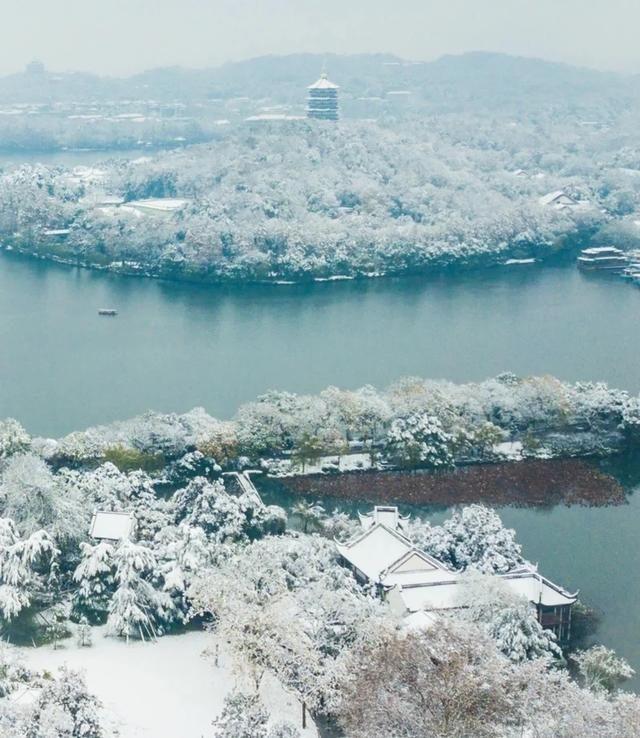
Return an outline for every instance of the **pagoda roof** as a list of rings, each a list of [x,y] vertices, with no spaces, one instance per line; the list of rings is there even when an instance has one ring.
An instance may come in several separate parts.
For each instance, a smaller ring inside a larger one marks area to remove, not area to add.
[[[339,89],[339,86],[329,80],[326,73],[323,72],[318,80],[314,83],[308,86],[308,89]]]

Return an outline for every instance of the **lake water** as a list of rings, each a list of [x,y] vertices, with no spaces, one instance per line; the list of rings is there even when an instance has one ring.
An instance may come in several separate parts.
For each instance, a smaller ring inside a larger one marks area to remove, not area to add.
[[[50,264],[2,252],[0,256],[0,417],[15,416],[34,434],[57,436],[93,424],[129,417],[144,410],[183,411],[200,404],[217,417],[231,417],[238,405],[271,388],[313,393],[331,384],[352,388],[368,382],[382,386],[406,374],[460,381],[477,380],[508,370],[521,374],[549,373],[568,380],[602,379],[637,393],[640,389],[640,290],[619,280],[582,275],[572,265],[537,268],[516,267],[430,278],[336,283],[301,286],[201,287],[119,277]],[[569,588],[580,588],[585,601],[606,613],[598,637],[640,667],[640,545],[640,494],[631,494],[627,506],[606,509],[560,508],[541,510],[502,509],[504,522],[516,528],[528,558],[540,562],[542,572]],[[117,318],[98,317],[101,307],[117,308]]]

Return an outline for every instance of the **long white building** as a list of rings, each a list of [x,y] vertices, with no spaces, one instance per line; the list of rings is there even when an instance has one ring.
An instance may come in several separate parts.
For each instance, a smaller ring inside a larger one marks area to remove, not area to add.
[[[360,581],[374,585],[397,613],[417,620],[443,611],[460,607],[460,586],[464,585],[465,580],[461,573],[451,570],[435,558],[419,550],[401,531],[403,520],[395,507],[376,507],[372,513],[359,516],[364,531],[346,544],[336,543],[339,554]],[[498,576],[517,594],[526,598],[535,608],[541,625],[553,631],[561,643],[569,639],[571,624],[571,608],[577,597],[542,576],[534,565],[526,564]]]

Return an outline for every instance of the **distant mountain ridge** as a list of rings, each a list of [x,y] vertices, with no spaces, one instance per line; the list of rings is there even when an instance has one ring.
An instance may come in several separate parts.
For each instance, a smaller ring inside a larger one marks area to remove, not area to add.
[[[154,69],[125,78],[102,77],[86,73],[19,73],[0,78],[0,103],[50,103],[55,101],[144,99],[196,101],[217,98],[249,97],[253,99],[268,99],[277,104],[299,102],[307,85],[315,80],[324,67],[340,86],[344,99],[373,98],[401,90],[411,93],[412,102],[418,101],[437,109],[473,101],[477,104],[503,104],[553,99],[564,105],[616,100],[621,103],[638,95],[640,85],[638,77],[600,71],[537,59],[485,52],[472,52],[456,56],[445,56],[433,62],[411,62],[390,54],[337,55],[333,54],[296,54],[285,56],[265,56],[206,69],[188,69],[176,67]]]

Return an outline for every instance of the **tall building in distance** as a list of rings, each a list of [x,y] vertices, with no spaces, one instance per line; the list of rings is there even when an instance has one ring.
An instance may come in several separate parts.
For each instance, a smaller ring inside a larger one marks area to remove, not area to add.
[[[324,71],[318,80],[313,84],[308,87],[307,117],[313,119],[328,120],[337,121],[339,116],[338,95],[339,86],[335,84],[328,79],[327,75]]]

